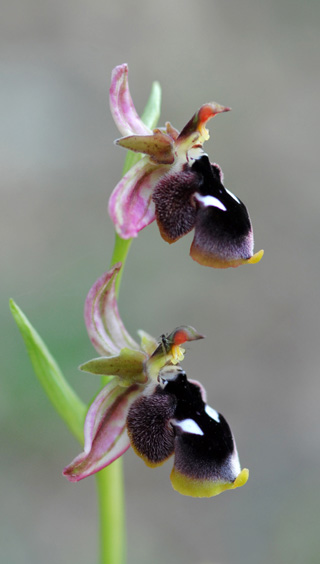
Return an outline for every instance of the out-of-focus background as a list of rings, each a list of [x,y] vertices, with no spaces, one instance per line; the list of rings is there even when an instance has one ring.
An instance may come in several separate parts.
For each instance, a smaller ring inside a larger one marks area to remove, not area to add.
[[[172,491],[169,479],[171,463],[151,471],[131,451],[125,454],[129,564],[268,564],[272,563],[313,564],[320,562],[320,499],[319,476],[320,461],[319,402],[320,397],[319,216],[319,28],[320,4],[315,0],[234,0],[164,1],[6,0],[1,17],[1,223],[1,398],[1,561],[5,564],[95,563],[97,559],[97,525],[94,477],[72,485],[61,476],[62,469],[80,449],[55,413],[34,376],[21,339],[8,311],[8,297],[13,296],[45,339],[67,377],[87,402],[97,392],[98,380],[78,371],[77,366],[95,355],[83,323],[83,301],[90,286],[108,267],[113,247],[113,227],[107,213],[108,198],[121,173],[125,152],[112,144],[118,133],[109,114],[107,96],[111,70],[117,64],[128,62],[131,91],[138,110],[142,111],[154,79],[161,81],[163,93],[161,125],[168,120],[180,129],[202,103],[212,100],[234,108],[210,122],[211,138],[205,149],[224,170],[226,186],[247,203],[254,225],[256,249],[266,249],[261,264],[222,271],[201,267],[188,257],[192,235],[169,247],[160,237],[155,224],[140,233],[129,254],[120,297],[120,312],[131,333],[142,327],[156,337],[180,324],[192,324],[208,338],[190,345],[184,365],[190,377],[201,379],[207,390],[209,403],[226,416],[235,434],[242,464],[250,468],[250,480],[245,487],[209,500],[188,499]]]

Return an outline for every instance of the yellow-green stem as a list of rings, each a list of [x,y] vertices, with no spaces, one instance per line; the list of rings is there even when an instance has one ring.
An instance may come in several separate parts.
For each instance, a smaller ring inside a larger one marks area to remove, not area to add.
[[[118,458],[115,462],[96,474],[97,483],[100,524],[100,564],[124,564],[126,555],[125,513],[123,468],[122,459]],[[119,287],[125,261],[131,245],[132,239],[124,240],[115,233],[115,243],[110,267],[120,261],[123,265],[116,282],[116,293],[119,294]],[[106,385],[104,377],[101,384]]]
[[[118,297],[120,284],[124,268],[124,264],[132,242],[132,238],[130,239],[122,239],[116,232],[115,237],[115,241],[113,253],[110,266],[112,266],[118,262],[122,262],[122,267],[117,277],[116,282],[116,293]]]
[[[124,490],[123,483],[123,469],[122,460],[120,457],[109,466],[96,474],[97,483],[99,510],[100,534],[100,560],[101,564],[123,564],[125,560],[126,545],[125,532]]]
[[[126,552],[124,492],[124,485],[122,459],[119,458],[96,475],[97,482],[100,523],[100,564],[124,564]],[[156,81],[152,86],[151,93],[145,109],[141,117],[143,122],[152,130],[156,125],[160,114],[161,92],[160,86]],[[124,240],[115,233],[115,241],[113,253],[111,261],[111,266],[118,262],[122,262],[122,268],[116,280],[116,293],[118,297],[120,282],[124,268],[124,264],[133,239]],[[125,161],[123,171],[123,176],[141,157],[141,155],[128,151]],[[105,386],[105,380],[101,381]]]

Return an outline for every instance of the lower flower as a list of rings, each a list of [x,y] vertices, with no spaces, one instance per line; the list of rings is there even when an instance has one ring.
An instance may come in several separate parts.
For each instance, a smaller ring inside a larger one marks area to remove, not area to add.
[[[181,494],[197,497],[210,497],[218,494],[227,489],[232,489],[245,484],[248,478],[248,469],[241,470],[235,442],[229,426],[224,417],[206,403],[204,390],[199,383],[188,379],[181,367],[177,366],[159,371],[158,384],[153,387],[152,391],[136,399],[129,409],[127,419],[127,429],[132,447],[148,466],[154,467],[163,464],[170,456],[174,455],[174,465],[170,476],[173,488]]]
[[[115,297],[114,283],[122,264],[118,264],[95,283],[88,295],[85,308],[88,333],[94,345],[103,356],[82,365],[81,369],[96,374],[112,376],[111,380],[98,395],[88,410],[84,430],[85,440],[84,451],[64,469],[64,475],[71,481],[78,481],[100,470],[110,464],[131,446],[147,465],[153,467],[163,464],[169,457],[174,456],[174,465],[171,474],[171,481],[174,489],[182,494],[197,497],[209,497],[245,484],[248,478],[248,469],[241,470],[237,451],[233,435],[224,417],[207,404],[205,390],[199,382],[188,379],[186,374],[178,363],[182,360],[184,351],[181,346],[185,342],[203,338],[192,327],[184,326],[178,328],[168,335],[164,335],[157,341],[144,332],[140,332],[141,344],[135,343],[126,331],[120,318]]]

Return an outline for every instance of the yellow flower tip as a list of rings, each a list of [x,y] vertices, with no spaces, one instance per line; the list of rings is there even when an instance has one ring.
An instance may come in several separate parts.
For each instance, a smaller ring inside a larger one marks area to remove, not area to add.
[[[244,468],[237,477],[235,481],[234,481],[232,485],[232,489],[234,489],[238,487],[241,487],[247,483],[249,476],[249,470],[246,468]]]
[[[250,264],[255,264],[259,262],[262,258],[264,254],[264,250],[259,250],[261,251],[257,252],[249,259],[246,261]]]
[[[200,136],[199,143],[200,141],[201,145],[205,142],[209,140],[210,137],[208,129],[206,128],[204,124],[199,124],[198,129]]]
[[[173,489],[183,495],[201,498],[207,497],[208,498],[218,495],[224,491],[242,486],[247,482],[249,475],[248,469],[243,469],[234,482],[199,480],[188,477],[173,468],[170,477]]]
[[[176,344],[172,345],[171,350],[172,360],[170,361],[174,364],[177,364],[183,360],[184,358],[185,349],[184,349],[179,345],[174,345]]]

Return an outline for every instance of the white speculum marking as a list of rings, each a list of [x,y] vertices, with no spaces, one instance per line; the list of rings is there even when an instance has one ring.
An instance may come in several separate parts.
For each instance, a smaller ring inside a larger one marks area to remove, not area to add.
[[[172,423],[175,426],[179,427],[183,432],[191,434],[199,435],[203,436],[204,434],[200,427],[199,426],[194,420],[189,418],[181,421],[173,420]]]
[[[225,188],[226,192],[238,203],[241,204],[240,200],[235,196],[232,192]]]
[[[206,207],[211,206],[216,207],[222,210],[223,211],[227,211],[227,209],[224,205],[219,199],[209,195],[205,196],[201,196],[199,193],[195,193],[194,198],[195,196],[196,200],[203,204]]]
[[[213,419],[218,423],[220,422],[220,420],[218,412],[213,408],[206,404],[205,409],[205,411],[209,417]]]

